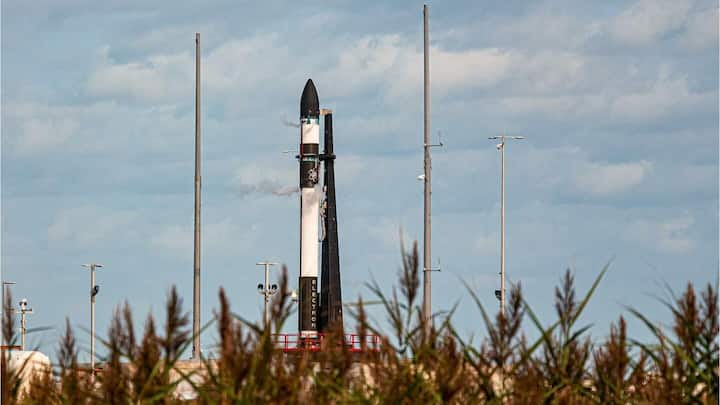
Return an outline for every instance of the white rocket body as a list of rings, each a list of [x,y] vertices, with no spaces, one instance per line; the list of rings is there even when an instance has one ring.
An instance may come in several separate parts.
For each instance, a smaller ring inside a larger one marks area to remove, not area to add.
[[[319,315],[319,297],[318,286],[319,264],[319,220],[321,193],[319,183],[320,164],[319,145],[320,134],[319,119],[319,105],[315,88],[311,80],[308,80],[301,98],[301,112],[300,116],[301,124],[299,163],[300,211],[300,266],[299,289],[299,333],[302,338],[317,338]]]
[[[321,193],[319,184],[315,184],[313,188],[301,188],[300,196],[301,202],[301,241],[300,264],[300,271],[301,277],[318,277],[319,273],[319,209]],[[319,125],[317,121],[302,124],[303,144],[319,144]],[[318,176],[319,170],[316,169],[315,176]]]

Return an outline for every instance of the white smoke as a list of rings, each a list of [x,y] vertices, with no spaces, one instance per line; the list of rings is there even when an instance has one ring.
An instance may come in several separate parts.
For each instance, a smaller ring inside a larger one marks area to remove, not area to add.
[[[266,169],[254,165],[244,167],[238,170],[233,183],[234,187],[242,197],[248,196],[252,194],[258,194],[282,196],[291,196],[299,191],[297,186],[291,186],[287,185],[297,182],[297,174],[296,170],[289,170],[283,171],[276,169]]]
[[[272,194],[279,196],[289,196],[295,194],[299,192],[299,188],[296,186],[286,186],[277,189],[272,192]]]

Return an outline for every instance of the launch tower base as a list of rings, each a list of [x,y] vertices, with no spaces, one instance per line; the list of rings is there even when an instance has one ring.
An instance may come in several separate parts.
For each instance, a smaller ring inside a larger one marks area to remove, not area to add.
[[[306,351],[313,352],[317,352],[321,351],[329,345],[335,343],[330,340],[329,334],[320,333],[314,338],[305,338],[296,333],[289,333],[287,334],[274,334],[273,338],[276,348],[281,350],[286,353],[302,352]],[[380,336],[376,335],[371,335],[345,334],[342,342],[336,342],[350,352],[357,353],[365,351],[379,351],[380,347]]]

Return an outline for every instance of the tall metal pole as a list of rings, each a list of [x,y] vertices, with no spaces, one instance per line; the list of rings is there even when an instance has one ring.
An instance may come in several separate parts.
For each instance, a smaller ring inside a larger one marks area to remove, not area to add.
[[[16,313],[19,312],[21,317],[20,329],[21,335],[21,351],[25,350],[26,335],[27,331],[26,318],[26,314],[32,314],[33,312],[32,308],[27,308],[28,303],[27,299],[23,298],[19,304],[19,310],[11,310]]]
[[[259,290],[258,292],[264,296],[264,325],[268,328],[270,320],[269,306],[270,296],[274,295],[277,291],[277,286],[273,285],[271,289],[269,282],[269,276],[270,266],[276,265],[279,263],[265,261],[256,263],[256,265],[260,266],[264,266],[264,278],[265,282]]]
[[[504,233],[505,229],[505,182],[504,178],[505,164],[505,137],[503,136],[501,146],[501,232],[501,267],[500,276],[501,280],[500,293],[500,313],[503,317],[505,313],[504,306],[505,308],[505,237]]]
[[[91,317],[91,352],[90,356],[91,370],[91,375],[94,375],[95,367],[95,304],[96,300],[94,292],[95,282],[95,264],[90,264],[90,283]]]
[[[423,9],[424,45],[424,247],[423,262],[424,284],[423,307],[423,321],[426,335],[429,335],[431,328],[431,224],[430,220],[431,206],[431,169],[429,127],[429,115],[430,111],[429,96],[429,44],[428,21],[428,7],[424,4]]]
[[[81,266],[90,269],[90,306],[91,328],[90,327],[91,335],[90,364],[91,374],[91,378],[94,378],[95,364],[95,308],[96,296],[99,290],[99,286],[96,286],[95,281],[95,272],[97,268],[102,268],[103,265],[95,263],[85,264]]]
[[[5,311],[9,310],[9,308],[6,308],[5,301],[5,295],[6,283],[4,280],[2,283],[2,289],[1,293],[2,297],[2,308],[2,321],[0,322],[4,323],[5,321]],[[3,335],[0,339],[3,343],[6,343],[4,333]]]
[[[21,310],[21,351],[25,351],[26,333],[27,330],[26,325],[26,312],[23,310]]]
[[[25,345],[25,340],[26,326],[25,321],[26,323],[25,313],[21,311],[21,351],[24,351]]]
[[[270,319],[269,312],[269,294],[267,293],[269,282],[269,263],[264,263],[264,276],[266,291],[264,297],[264,319],[265,325],[269,325],[269,317]]]
[[[201,240],[200,236],[201,228],[201,213],[200,209],[201,203],[201,138],[200,103],[201,80],[200,65],[200,33],[196,33],[196,75],[195,79],[196,83],[195,100],[195,165],[194,192],[195,196],[194,215],[194,272],[193,295],[193,338],[192,359],[200,359],[200,286]]]
[[[500,239],[500,288],[499,292],[500,310],[501,316],[504,316],[505,312],[505,149],[507,140],[521,140],[525,138],[521,136],[513,136],[502,135],[498,136],[489,137],[489,139],[494,140],[500,139],[500,143],[496,145],[501,154],[501,194],[500,198],[501,208]]]

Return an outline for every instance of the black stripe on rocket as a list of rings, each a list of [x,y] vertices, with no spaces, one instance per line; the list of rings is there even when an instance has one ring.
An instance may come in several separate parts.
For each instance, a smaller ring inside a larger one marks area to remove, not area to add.
[[[319,302],[318,289],[317,287],[318,281],[317,277],[303,277],[301,276],[299,280],[299,299],[302,304],[300,309],[299,318],[299,325],[300,331],[318,331],[318,318]]]
[[[300,188],[313,188],[318,183],[319,177],[318,175],[319,161],[318,153],[319,149],[319,144],[301,144],[301,150],[300,154],[301,158],[300,163],[300,182],[299,184]]]

